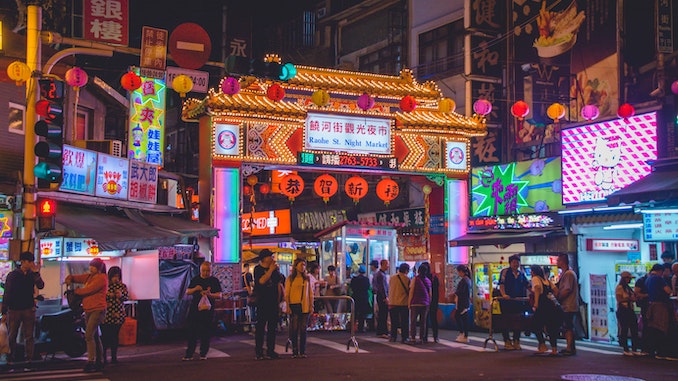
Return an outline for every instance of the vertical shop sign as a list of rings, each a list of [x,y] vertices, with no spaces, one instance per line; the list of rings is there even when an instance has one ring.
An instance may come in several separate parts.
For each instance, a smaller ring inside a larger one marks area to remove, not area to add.
[[[135,160],[130,160],[129,180],[129,193],[128,200],[133,201],[155,204],[157,200],[158,168],[157,165],[140,162]]]
[[[140,64],[140,75],[154,78],[163,79],[166,66],[167,47],[168,37],[168,31],[163,29],[143,26],[142,31],[142,40]]]
[[[480,137],[471,138],[471,165],[474,166],[485,164],[499,163],[501,155],[501,133],[500,128],[488,126],[487,135]]]
[[[472,36],[466,36],[469,40],[468,44],[471,48],[470,60],[470,66],[466,69],[467,75],[482,77],[501,78],[502,74],[502,65],[505,60],[503,59],[505,50],[502,43],[497,43],[494,38],[482,36]]]
[[[591,319],[591,340],[609,342],[608,312],[607,291],[607,275],[598,275],[590,274],[590,297]]]
[[[165,106],[166,88],[164,80],[157,79],[141,76],[142,86],[131,93],[130,100],[128,134],[128,158],[154,164],[162,167],[164,158],[163,151],[165,135]]]
[[[673,36],[672,13],[672,6],[673,0],[659,0],[658,3],[657,32],[657,51],[661,53],[673,53]]]
[[[83,5],[83,39],[90,41],[96,41],[125,46],[129,45],[129,7],[128,0],[84,0]]]
[[[506,11],[506,6],[508,2],[497,0],[466,0],[464,8],[466,13],[465,16],[465,29],[472,31],[478,31],[490,33],[500,33],[505,29]]]

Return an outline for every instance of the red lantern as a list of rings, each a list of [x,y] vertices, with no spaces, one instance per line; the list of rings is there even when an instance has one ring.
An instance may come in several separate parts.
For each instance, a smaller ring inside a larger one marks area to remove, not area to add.
[[[132,91],[136,90],[141,87],[142,83],[141,78],[134,72],[130,71],[125,74],[121,77],[121,84],[124,89],[128,91]]]
[[[259,188],[259,192],[264,195],[268,194],[271,190],[271,186],[267,183],[262,183]]]
[[[353,176],[346,181],[345,186],[345,191],[348,196],[352,198],[355,203],[358,203],[360,199],[366,195],[368,191],[368,185],[367,181],[363,178],[359,176]]]
[[[406,112],[410,112],[414,110],[416,108],[417,104],[416,100],[413,96],[409,95],[403,97],[400,102],[400,109]]]
[[[529,107],[527,103],[522,100],[518,100],[520,101],[515,102],[511,108],[511,111],[512,115],[522,121],[529,113]]]
[[[252,187],[248,185],[244,185],[243,188],[243,193],[245,196],[249,196],[252,195]]]
[[[304,189],[304,182],[301,176],[294,174],[289,174],[282,178],[280,183],[280,187],[281,193],[285,195],[292,201],[302,193]]]
[[[635,110],[633,106],[627,103],[625,103],[618,107],[618,113],[617,113],[619,117],[624,119],[625,121],[629,118],[635,115]]]
[[[394,200],[398,196],[399,192],[399,185],[393,180],[389,178],[381,179],[377,184],[376,189],[377,196],[388,206],[390,202]]]
[[[336,179],[332,176],[328,174],[324,174],[315,179],[314,185],[314,192],[321,197],[326,204],[330,200],[328,199],[337,193],[338,189],[338,183]]]
[[[285,95],[285,91],[281,86],[277,84],[273,84],[268,88],[267,93],[267,97],[272,100],[275,101],[279,101],[283,99]]]

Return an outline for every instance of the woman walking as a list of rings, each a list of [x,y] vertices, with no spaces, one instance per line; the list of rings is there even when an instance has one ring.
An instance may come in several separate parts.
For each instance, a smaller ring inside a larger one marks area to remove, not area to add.
[[[415,344],[423,343],[427,328],[427,320],[431,297],[431,282],[427,277],[429,270],[428,266],[422,264],[419,266],[417,275],[412,280],[410,284],[408,300],[408,305],[410,313],[410,322],[409,326],[410,336],[410,341]],[[417,319],[419,319],[420,325],[420,338],[418,342],[416,339],[416,333]]]
[[[557,341],[559,334],[559,330],[562,320],[562,310],[559,311],[559,305],[556,305],[554,301],[557,296],[557,289],[551,281],[545,279],[543,268],[538,265],[532,265],[531,268],[532,279],[531,279],[535,302],[533,308],[534,313],[535,333],[539,343],[537,353],[539,354],[547,352],[545,341],[543,334],[545,328],[548,335],[551,346],[551,356],[557,356]]]
[[[84,372],[95,372],[103,370],[103,363],[102,359],[103,351],[101,340],[98,334],[99,326],[104,320],[106,309],[106,294],[108,282],[105,263],[99,258],[94,258],[89,263],[89,273],[77,275],[68,275],[65,280],[66,284],[77,283],[83,283],[84,287],[79,288],[74,291],[76,295],[84,296],[82,303],[85,313],[86,329],[85,336],[87,347],[88,362],[84,369]]]
[[[119,343],[119,334],[121,327],[125,320],[126,312],[123,303],[128,300],[128,293],[127,286],[122,281],[121,267],[113,266],[108,270],[108,280],[109,284],[106,296],[107,307],[104,322],[101,327],[102,334],[103,356],[103,362],[107,364],[107,351],[110,347],[111,355],[111,364],[117,364],[117,354]]]
[[[306,358],[306,332],[309,314],[313,312],[313,293],[310,282],[310,278],[306,271],[306,262],[303,258],[298,258],[294,261],[292,271],[285,283],[285,295],[290,319],[289,332],[289,338],[292,343],[293,351],[293,358]]]
[[[461,278],[457,286],[455,294],[456,303],[455,318],[460,334],[455,341],[462,343],[468,343],[469,341],[468,337],[470,324],[469,317],[469,312],[471,300],[471,293],[472,285],[470,277],[470,269],[465,265],[458,265],[456,269],[459,276]]]

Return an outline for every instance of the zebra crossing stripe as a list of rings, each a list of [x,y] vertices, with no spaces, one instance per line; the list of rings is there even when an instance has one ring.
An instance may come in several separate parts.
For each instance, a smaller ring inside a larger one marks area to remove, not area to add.
[[[358,341],[363,341],[363,340],[377,343],[388,346],[393,348],[416,353],[424,353],[435,352],[432,350],[423,348],[416,346],[396,343],[388,341],[382,338],[372,337],[360,337]]]
[[[322,346],[336,350],[341,352],[350,353],[355,353],[353,346],[349,346],[348,352],[346,346],[336,342],[328,340],[321,339],[314,337],[308,337],[306,342]],[[358,353],[368,353],[370,352],[359,348]]]

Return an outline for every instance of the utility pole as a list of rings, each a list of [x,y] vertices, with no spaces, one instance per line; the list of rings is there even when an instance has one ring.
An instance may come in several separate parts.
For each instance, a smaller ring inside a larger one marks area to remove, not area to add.
[[[34,233],[36,218],[36,200],[37,188],[35,184],[35,177],[33,171],[35,164],[34,146],[36,142],[36,135],[34,129],[37,118],[35,104],[39,100],[38,87],[38,81],[40,77],[41,55],[41,43],[40,36],[42,25],[42,10],[40,6],[34,5],[28,5],[27,12],[26,62],[31,72],[31,76],[26,84],[25,126],[24,130],[25,134],[23,179],[23,196],[22,205],[23,225],[21,239],[21,251],[34,251]]]

